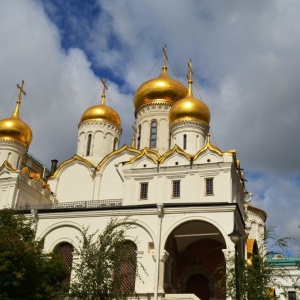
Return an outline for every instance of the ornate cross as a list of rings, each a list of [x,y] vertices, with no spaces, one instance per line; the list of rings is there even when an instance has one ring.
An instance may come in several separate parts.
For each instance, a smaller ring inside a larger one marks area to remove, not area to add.
[[[100,81],[102,81],[103,87],[103,95],[105,95],[106,91],[108,88],[106,84],[106,77],[105,77]]]
[[[24,81],[23,79],[22,82],[21,86],[18,84],[17,83],[17,88],[20,90],[18,96],[18,101],[21,102],[22,97],[22,93],[25,97],[26,93],[23,88],[25,82]]]
[[[192,68],[192,60],[190,59],[188,63],[188,76],[187,74],[188,80],[192,80],[193,73]]]
[[[107,88],[108,90],[106,83],[106,77],[104,77],[101,81],[103,85],[103,89],[102,100],[102,105],[106,104],[105,103],[106,93]]]
[[[167,54],[167,48],[166,44],[163,48],[164,58],[164,65],[166,65],[168,59]]]

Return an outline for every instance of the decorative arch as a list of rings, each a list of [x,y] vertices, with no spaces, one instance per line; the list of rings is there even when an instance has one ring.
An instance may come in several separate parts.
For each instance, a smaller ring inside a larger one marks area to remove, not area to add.
[[[39,239],[45,239],[46,236],[53,231],[59,228],[68,227],[70,227],[78,230],[79,233],[82,233],[82,226],[77,223],[73,222],[69,222],[63,221],[62,222],[58,222],[45,229],[39,236]]]
[[[189,217],[186,217],[181,219],[176,222],[170,227],[168,229],[162,238],[162,245],[164,245],[164,250],[169,237],[174,230],[185,223],[191,222],[194,221],[202,221],[210,224],[215,227],[219,231],[223,238],[225,243],[226,249],[231,244],[230,240],[226,233],[223,229],[222,226],[213,219],[208,218],[206,217],[200,216],[198,217],[193,216]]]

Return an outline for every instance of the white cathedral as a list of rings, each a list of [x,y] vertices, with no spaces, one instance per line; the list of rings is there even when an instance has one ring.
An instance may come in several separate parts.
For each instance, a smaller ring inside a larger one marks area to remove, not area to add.
[[[0,207],[17,209],[36,220],[36,238],[43,239],[46,252],[59,246],[71,267],[76,257],[75,252],[82,227],[88,227],[91,233],[103,230],[111,218],[123,219],[127,217],[136,221],[135,229],[129,230],[126,234],[136,253],[136,259],[146,268],[147,274],[140,272],[141,277],[134,280],[133,287],[141,299],[187,299],[216,300],[225,298],[216,288],[217,276],[214,270],[236,252],[241,256],[251,260],[251,255],[262,243],[260,238],[267,216],[265,212],[248,204],[252,196],[246,190],[244,176],[235,150],[223,151],[211,143],[209,131],[210,125],[210,110],[204,102],[193,95],[193,74],[191,62],[188,69],[188,87],[168,75],[165,55],[161,75],[141,84],[134,95],[135,121],[132,143],[119,148],[119,143],[122,132],[121,120],[117,112],[105,104],[106,92],[105,80],[101,104],[88,108],[79,121],[77,150],[75,155],[57,166],[54,160],[50,175],[27,153],[32,139],[32,132],[29,126],[21,120],[19,111],[24,90],[22,85],[18,85],[19,93],[15,109],[10,117],[0,120]],[[229,236],[235,228],[241,237],[235,246]]]

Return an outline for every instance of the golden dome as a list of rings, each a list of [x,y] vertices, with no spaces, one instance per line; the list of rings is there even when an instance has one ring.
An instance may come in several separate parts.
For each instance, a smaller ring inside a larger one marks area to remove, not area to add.
[[[182,84],[180,82],[169,77],[167,70],[167,66],[164,64],[161,74],[156,78],[150,80],[142,84],[137,90],[134,96],[134,106],[136,110],[143,105],[150,103],[156,104],[163,103],[168,103],[172,104],[176,101],[186,96],[187,94],[187,88]]]
[[[17,86],[20,90],[19,96],[17,102],[16,107],[13,114],[12,113],[11,117],[6,119],[0,120],[0,140],[12,140],[20,143],[26,147],[28,148],[32,140],[32,132],[29,126],[24,122],[20,119],[19,109],[20,109],[21,100],[21,96],[22,92],[25,96],[26,94],[23,89],[24,81],[22,81],[22,86],[17,85]]]
[[[187,120],[192,120],[204,122],[209,125],[210,121],[210,111],[206,104],[202,101],[194,97],[192,91],[192,77],[191,62],[189,62],[189,68],[190,68],[188,77],[189,79],[189,84],[188,93],[186,97],[174,103],[170,110],[169,115],[169,123]]]
[[[204,102],[195,98],[191,95],[188,95],[188,96],[176,102],[172,107],[169,114],[169,122],[171,123],[174,121],[192,120],[201,121],[207,123],[209,126],[210,118],[210,112],[208,108]]]
[[[121,127],[121,121],[119,116],[115,110],[109,107],[104,104],[100,104],[89,108],[84,112],[81,118],[81,122],[95,120],[101,120],[110,122],[118,126],[119,127]]]
[[[107,121],[116,125],[120,128],[121,128],[121,121],[119,116],[117,112],[113,109],[105,105],[106,92],[105,94],[105,92],[107,88],[106,83],[106,78],[102,79],[103,86],[102,103],[89,108],[84,112],[81,118],[81,122],[96,120],[97,121]]]

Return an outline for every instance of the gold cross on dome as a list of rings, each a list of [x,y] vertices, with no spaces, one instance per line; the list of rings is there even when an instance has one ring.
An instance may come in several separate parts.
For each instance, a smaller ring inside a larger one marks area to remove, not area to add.
[[[167,48],[166,44],[163,48],[164,58],[164,65],[166,65],[168,59],[167,52]]]
[[[106,77],[104,77],[101,81],[103,85],[103,93],[105,96],[106,91],[108,88],[106,84]]]
[[[26,93],[23,88],[25,82],[24,81],[23,79],[22,82],[21,87],[18,83],[17,86],[17,88],[20,90],[18,96],[18,102],[21,102],[22,97],[22,93],[25,97]]]
[[[188,63],[188,76],[187,74],[188,80],[192,80],[193,73],[192,68],[192,60],[190,59]]]
[[[106,92],[107,88],[108,90],[106,83],[106,77],[104,77],[101,81],[103,85],[103,88],[102,101],[103,106],[105,104]]]

